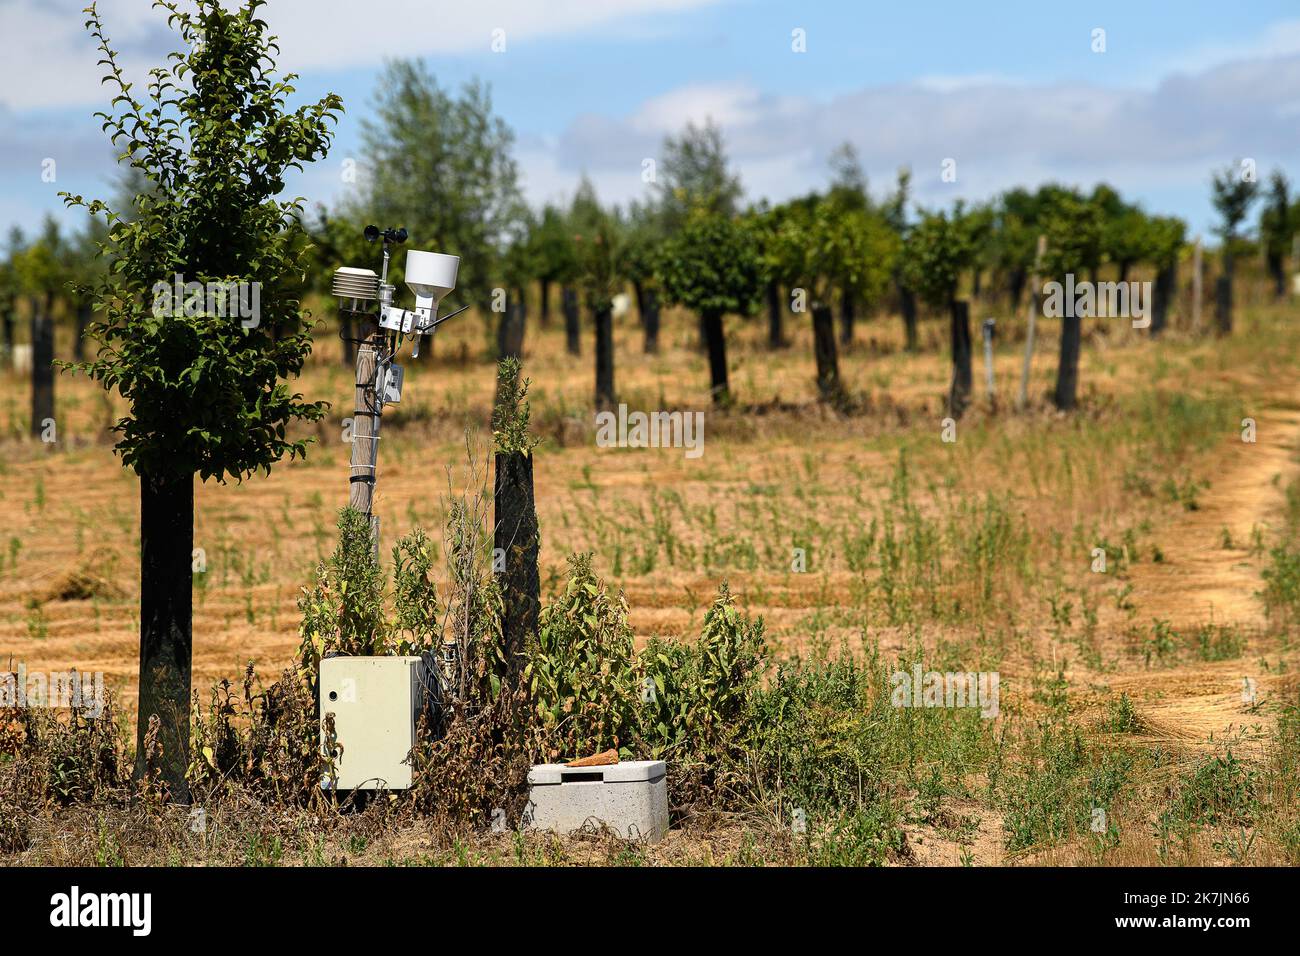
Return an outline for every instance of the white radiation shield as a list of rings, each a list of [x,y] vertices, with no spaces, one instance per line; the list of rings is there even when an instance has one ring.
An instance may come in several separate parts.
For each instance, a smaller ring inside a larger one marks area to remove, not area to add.
[[[417,308],[428,308],[434,315],[441,299],[455,288],[459,262],[459,257],[455,256],[415,250],[407,252],[405,267],[405,282],[417,299]]]

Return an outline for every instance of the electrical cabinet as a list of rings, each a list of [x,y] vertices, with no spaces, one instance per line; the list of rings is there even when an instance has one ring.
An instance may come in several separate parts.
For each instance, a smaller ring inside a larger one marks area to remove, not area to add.
[[[333,714],[334,779],[322,778],[321,787],[343,790],[407,789],[412,784],[412,769],[407,761],[416,738],[416,722],[429,696],[431,676],[423,657],[409,656],[358,657],[339,656],[322,659],[320,667],[319,702],[322,753],[328,756],[332,745],[327,735],[326,714]]]

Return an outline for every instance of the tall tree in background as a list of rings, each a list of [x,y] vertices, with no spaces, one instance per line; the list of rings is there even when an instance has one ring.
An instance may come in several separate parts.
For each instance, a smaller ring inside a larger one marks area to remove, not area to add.
[[[1104,225],[1102,205],[1071,193],[1062,193],[1054,196],[1045,216],[1045,234],[1047,238],[1047,249],[1043,266],[1044,277],[1065,284],[1067,274],[1075,274],[1076,280],[1099,261]],[[1082,327],[1082,320],[1075,302],[1065,301],[1054,403],[1061,410],[1073,410],[1077,404]]]
[[[1238,241],[1238,231],[1258,193],[1258,184],[1253,177],[1248,177],[1240,166],[1230,166],[1212,175],[1212,202],[1222,221],[1216,230],[1222,241],[1223,274],[1216,280],[1215,299],[1217,328],[1220,334],[1230,334],[1233,324],[1233,287],[1236,245]]]
[[[933,308],[947,309],[950,317],[950,335],[953,370],[948,399],[948,411],[953,418],[960,418],[969,402],[972,390],[971,341],[968,301],[958,298],[961,275],[975,258],[969,235],[962,222],[960,206],[950,216],[943,212],[925,213],[909,233],[903,252],[905,282],[917,291],[923,300]]]
[[[667,300],[690,309],[700,316],[708,355],[712,398],[715,405],[731,404],[723,320],[726,314],[752,315],[757,307],[757,298],[763,278],[757,240],[750,224],[713,206],[701,205],[691,210],[682,226],[664,243],[659,262],[661,283]]]
[[[710,120],[701,126],[689,122],[680,135],[667,137],[664,142],[656,177],[660,195],[659,205],[666,230],[670,232],[683,225],[693,209],[702,205],[718,215],[730,216],[736,213],[743,192],[739,178],[730,171],[720,128]]]
[[[389,63],[379,81],[377,98],[361,124],[367,180],[362,200],[341,210],[355,222],[373,221],[387,226],[406,226],[416,247],[459,256],[458,286],[470,301],[484,307],[490,298],[497,247],[521,204],[516,165],[510,153],[515,137],[505,122],[494,114],[489,89],[475,81],[463,86],[459,97],[443,90],[421,62],[398,60]]]
[[[1281,170],[1272,172],[1267,202],[1260,219],[1260,236],[1263,243],[1268,271],[1273,280],[1275,298],[1281,299],[1286,296],[1285,260],[1290,251],[1292,240],[1296,233],[1297,225],[1291,205],[1288,180]]]
[[[341,102],[335,94],[291,111],[286,104],[295,76],[275,74],[276,45],[259,16],[260,0],[227,11],[221,0],[196,0],[192,12],[166,1],[167,23],[180,34],[181,50],[154,72],[145,102],[136,98],[93,6],[86,25],[97,41],[114,99],[109,112],[98,114],[123,156],[153,187],[135,196],[131,211],[65,194],[65,202],[106,218],[115,259],[96,290],[102,319],[89,328],[102,347],[95,360],[75,366],[127,400],[130,413],[116,424],[118,454],[141,478],[141,633],[137,775],[156,766],[174,798],[184,798],[189,744],[194,476],[221,482],[267,471],[283,457],[304,454],[306,443],[286,436],[293,422],[320,420],[325,408],[290,391],[286,379],[299,373],[312,345],[299,303],[309,260],[297,201],[278,201],[287,173],[325,155]],[[259,290],[259,308],[246,320],[187,295],[183,304],[160,297],[156,284],[168,284],[177,273],[186,281],[240,284],[227,298],[252,306],[252,290]],[[145,735],[153,717],[158,718],[160,753],[150,754]]]

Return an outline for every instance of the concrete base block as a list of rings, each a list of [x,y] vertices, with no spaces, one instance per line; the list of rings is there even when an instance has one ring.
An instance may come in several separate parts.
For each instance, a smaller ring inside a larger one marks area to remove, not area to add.
[[[605,766],[573,767],[557,764],[536,765],[529,773],[530,801],[523,818],[524,827],[566,834],[605,826],[625,838],[658,842],[668,832],[668,807],[666,783],[666,764],[662,761],[630,761]]]

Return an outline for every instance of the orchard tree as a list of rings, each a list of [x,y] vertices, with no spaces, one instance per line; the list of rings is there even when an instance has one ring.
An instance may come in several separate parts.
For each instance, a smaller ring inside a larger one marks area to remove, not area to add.
[[[905,247],[911,228],[908,210],[910,195],[911,172],[909,167],[902,167],[898,170],[896,188],[883,205],[881,210],[884,220],[895,236],[897,249],[901,251]],[[891,278],[897,297],[904,325],[905,347],[908,352],[916,352],[918,347],[916,290],[911,286],[906,275],[903,255],[895,255]]]
[[[700,316],[709,362],[712,400],[717,405],[729,405],[730,399],[723,319],[728,313],[749,316],[755,312],[763,277],[758,246],[751,224],[709,206],[696,206],[687,216],[681,227],[665,242],[660,259],[660,279],[666,300],[691,310]]]
[[[362,123],[367,190],[359,203],[344,208],[345,215],[361,227],[368,222],[407,227],[416,247],[459,256],[458,285],[468,298],[481,306],[488,304],[497,255],[498,241],[520,208],[517,167],[510,153],[515,137],[505,122],[494,114],[489,89],[476,82],[468,83],[457,97],[441,87],[420,61],[398,60],[389,63],[378,83],[379,94]]]
[[[547,204],[531,234],[537,275],[540,287],[539,320],[544,328],[550,323],[550,290],[553,285],[566,283],[572,279],[576,263],[571,230],[567,221],[565,211],[551,204]]]
[[[1150,332],[1153,337],[1157,336],[1166,328],[1169,305],[1176,294],[1179,256],[1185,243],[1186,223],[1175,217],[1151,217],[1146,219],[1144,234],[1145,256],[1156,267],[1156,279],[1154,284]]]
[[[25,239],[21,229],[15,226],[11,229],[8,240],[8,249],[4,260],[0,262],[0,360],[6,365],[11,365],[15,340],[15,326],[18,300],[22,291],[21,278],[19,270],[21,256],[25,246]]]
[[[1239,229],[1258,193],[1258,183],[1245,166],[1229,166],[1212,176],[1212,202],[1222,221],[1217,231],[1222,241],[1223,273],[1216,281],[1216,320],[1220,334],[1230,334],[1233,323],[1233,286],[1235,255]]]
[[[1100,256],[1104,224],[1102,205],[1069,192],[1054,195],[1046,211],[1045,222],[1047,249],[1043,266],[1044,277],[1065,284],[1067,274],[1082,275],[1085,269],[1094,268]],[[1082,329],[1082,318],[1075,302],[1065,301],[1064,305],[1057,377],[1053,400],[1060,410],[1073,410],[1077,404],[1078,384]]]
[[[102,347],[94,360],[74,366],[126,399],[130,412],[116,424],[118,454],[141,478],[141,643],[136,773],[156,767],[173,798],[184,799],[189,744],[194,480],[239,481],[307,449],[287,431],[296,421],[319,421],[325,408],[291,391],[286,379],[297,376],[312,345],[300,299],[309,259],[300,228],[301,201],[278,201],[287,173],[325,155],[342,101],[333,94],[291,111],[286,104],[295,76],[275,74],[276,42],[259,16],[260,0],[248,0],[232,11],[220,0],[197,0],[192,12],[169,0],[159,0],[182,48],[152,72],[145,100],[138,99],[92,5],[86,25],[97,41],[114,99],[109,112],[97,114],[127,162],[147,178],[153,189],[135,196],[131,211],[65,194],[65,202],[105,217],[114,254],[113,267],[100,279],[96,299],[103,316],[89,330]],[[177,301],[159,292],[177,277],[218,291]],[[145,739],[156,716],[160,752],[150,752]],[[230,316],[236,297],[242,307]]]
[[[615,213],[602,209],[597,202],[586,200],[577,208],[573,224],[576,230],[574,238],[578,265],[578,280],[588,308],[592,313],[595,332],[595,406],[597,410],[607,410],[615,405],[613,331],[615,298],[622,290],[627,278],[625,229]]]
[[[795,207],[785,219],[777,237],[778,257],[794,284],[806,292],[811,307],[818,390],[822,400],[840,402],[845,397],[840,379],[831,303],[835,291],[856,301],[870,303],[882,295],[890,280],[898,250],[898,239],[885,222],[863,206],[844,206],[842,196],[834,193],[811,208]]]
[[[527,287],[540,270],[540,258],[533,234],[536,228],[533,213],[521,202],[506,230],[505,247],[500,257],[499,268],[503,283],[504,301],[494,294],[493,309],[500,307],[497,332],[497,359],[510,358],[521,360],[523,356],[523,346],[527,316]]]
[[[57,435],[55,417],[54,344],[54,313],[57,300],[66,293],[70,278],[66,245],[56,220],[47,215],[40,237],[22,252],[17,264],[18,283],[28,299],[30,319],[30,337],[32,352],[30,435],[39,438]]]
[[[957,298],[962,271],[970,267],[975,253],[970,236],[962,221],[962,210],[959,204],[951,216],[943,212],[924,213],[918,223],[910,230],[904,250],[904,280],[932,308],[948,310],[950,317],[950,334],[953,371],[948,400],[949,415],[960,418],[969,402],[972,389],[971,343],[968,302]]]
[[[659,348],[660,314],[659,291],[656,266],[660,248],[664,240],[661,215],[653,206],[634,203],[629,206],[626,231],[626,264],[628,276],[632,283],[644,337],[643,351],[647,354],[657,353]]]
[[[1285,261],[1297,230],[1294,212],[1291,205],[1288,180],[1282,170],[1275,170],[1271,177],[1267,203],[1260,217],[1260,236],[1263,243],[1268,271],[1273,280],[1275,299],[1283,299],[1286,295]]]

